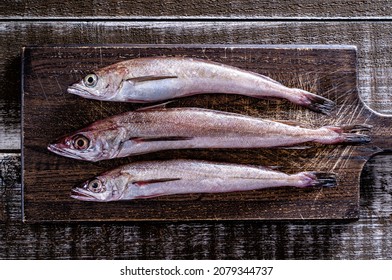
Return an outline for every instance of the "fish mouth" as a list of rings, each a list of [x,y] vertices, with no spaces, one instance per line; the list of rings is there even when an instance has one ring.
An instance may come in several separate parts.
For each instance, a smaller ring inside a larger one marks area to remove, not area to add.
[[[48,150],[56,154],[67,157],[77,159],[83,160],[85,159],[78,155],[77,155],[59,147],[58,148],[58,144],[49,144],[47,147]]]
[[[67,90],[68,93],[84,97],[90,97],[90,98],[94,96],[93,94],[86,90],[80,85],[79,84],[75,84],[68,87]]]
[[[71,194],[70,197],[78,200],[85,201],[100,201],[95,197],[89,193],[89,192],[82,188],[76,187],[71,190]]]

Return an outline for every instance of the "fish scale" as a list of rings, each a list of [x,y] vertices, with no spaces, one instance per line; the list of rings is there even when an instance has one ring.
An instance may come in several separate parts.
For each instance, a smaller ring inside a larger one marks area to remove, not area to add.
[[[293,146],[309,142],[328,144],[335,144],[342,143],[357,144],[369,142],[371,137],[357,132],[368,131],[372,127],[361,125],[327,126],[314,129],[295,125],[289,125],[281,122],[271,121],[233,113],[197,108],[149,108],[128,112],[98,121],[69,135],[64,136],[48,146],[49,150],[60,155],[83,160],[96,161],[148,153],[164,150],[204,148],[264,148]]]
[[[75,94],[86,98],[107,101],[142,103],[147,103],[200,94],[222,93],[243,95],[256,98],[281,98],[321,113],[329,114],[336,104],[328,99],[301,89],[287,87],[269,77],[242,69],[227,65],[206,60],[183,57],[148,57],[146,58],[139,58],[123,61],[100,69],[88,75],[80,81],[68,87],[68,93]]]
[[[295,187],[299,188],[312,187],[333,187],[337,184],[335,174],[316,172],[302,172],[295,174],[288,174],[266,168],[240,164],[219,163],[193,160],[171,160],[167,161],[136,162],[111,170],[85,182],[72,190],[72,197],[79,200],[88,201],[105,202],[123,200],[144,199],[168,195],[198,193],[219,193],[254,190],[278,187]]]

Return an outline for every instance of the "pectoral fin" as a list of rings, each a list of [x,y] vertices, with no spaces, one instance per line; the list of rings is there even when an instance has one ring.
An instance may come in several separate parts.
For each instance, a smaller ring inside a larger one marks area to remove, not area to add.
[[[137,142],[148,142],[165,141],[176,141],[191,140],[192,138],[193,137],[177,136],[167,136],[163,137],[135,137],[128,139]]]
[[[167,79],[179,78],[176,76],[158,76],[152,75],[150,76],[144,76],[127,79],[126,81],[134,83],[138,83],[142,82],[153,81]]]
[[[181,180],[181,178],[162,178],[158,179],[153,179],[147,180],[135,181],[131,183],[134,185],[138,185],[136,186],[141,187],[152,184],[159,183],[174,181]]]
[[[148,111],[152,111],[160,109],[165,109],[167,104],[171,103],[172,102],[174,101],[166,101],[168,102],[152,105],[153,106],[142,107],[135,110],[135,111],[139,112]]]

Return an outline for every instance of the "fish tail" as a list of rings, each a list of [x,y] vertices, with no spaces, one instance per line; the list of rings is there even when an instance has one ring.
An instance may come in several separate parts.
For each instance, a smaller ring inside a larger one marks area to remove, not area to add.
[[[344,135],[343,133],[344,139],[345,137],[344,141],[341,142],[343,143],[360,144],[370,143],[369,142],[371,141],[371,137],[367,135],[361,134],[356,134],[352,133],[352,134],[345,133]]]
[[[299,95],[299,99],[297,102],[298,104],[303,106],[313,111],[322,113],[328,115],[330,115],[332,110],[335,108],[335,102],[333,102],[333,101],[323,97],[303,90],[297,89],[296,90]]]
[[[300,181],[302,181],[302,185],[299,187],[318,187],[327,188],[336,187],[337,183],[336,175],[332,173],[324,172],[315,172],[309,171],[307,172],[303,172],[299,173],[299,175],[304,178]]]
[[[329,136],[325,136],[315,142],[326,144],[337,144],[341,143],[358,144],[363,144],[371,142],[371,137],[368,135],[360,133],[358,132],[367,132],[371,130],[372,126],[368,125],[361,125],[356,124],[352,125],[330,126],[323,127],[320,129],[326,129],[333,133]]]

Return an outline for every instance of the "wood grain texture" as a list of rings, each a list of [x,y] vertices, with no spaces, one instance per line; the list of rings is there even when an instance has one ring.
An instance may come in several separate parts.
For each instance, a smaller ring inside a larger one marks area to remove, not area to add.
[[[21,184],[20,177],[21,179],[20,156],[10,153],[1,153],[0,156],[0,221],[7,221],[14,218],[15,210],[20,216],[21,210]]]
[[[0,149],[20,149],[20,50],[22,46],[29,45],[56,44],[74,44],[81,43],[88,44],[101,43],[112,44],[131,43],[146,44],[163,43],[238,44],[335,44],[356,45],[358,49],[358,84],[360,96],[372,109],[384,114],[392,114],[392,96],[389,91],[392,86],[392,80],[388,78],[392,72],[392,49],[389,43],[392,38],[392,24],[387,22],[371,23],[359,23],[339,22],[335,23],[271,22],[238,23],[232,22],[219,23],[201,22],[174,23],[166,22],[156,23],[152,22],[138,23],[126,22],[92,23],[80,22],[68,23],[64,22],[50,23],[11,23],[0,23],[0,71],[0,104],[3,108],[0,112]],[[9,49],[9,45],[15,46]]]
[[[5,223],[0,224],[0,258],[15,259],[71,259],[119,258],[124,259],[148,258],[157,259],[213,259],[217,258],[252,259],[391,259],[391,226],[391,175],[392,157],[388,155],[379,155],[370,160],[362,174],[360,206],[360,220],[349,224],[333,223],[274,223],[252,222],[160,223],[126,223],[34,225],[22,224],[20,177],[20,156],[12,156],[4,166],[12,167],[9,173],[2,173],[3,177],[16,178],[6,185],[7,191],[2,198]],[[20,48],[26,45],[96,43],[145,43],[197,43],[288,44],[346,44],[358,46],[358,82],[360,97],[374,109],[386,114],[392,114],[391,89],[391,49],[392,26],[391,22],[240,22],[90,22],[0,22],[0,98],[7,110],[1,112],[0,131],[5,131],[7,137],[14,139],[11,149],[20,149],[20,100]],[[0,134],[0,150],[9,145]],[[325,9],[327,14],[339,13],[339,9]],[[367,9],[366,13],[372,13],[373,9]]]
[[[365,166],[361,179],[360,219],[356,222],[346,223],[327,222],[275,223],[241,221],[233,222],[197,222],[175,223],[137,222],[119,223],[43,224],[22,224],[20,175],[21,166],[20,155],[3,155],[0,164],[0,175],[6,179],[5,212],[5,223],[0,223],[0,259],[387,259],[391,259],[392,227],[392,179],[390,175],[392,171],[392,157],[388,155],[378,155],[371,159]]]
[[[23,171],[25,222],[49,221],[84,221],[180,220],[231,220],[352,219],[358,217],[359,193],[359,177],[366,160],[381,148],[392,146],[390,118],[383,119],[369,112],[358,99],[356,72],[356,49],[352,47],[269,46],[165,45],[143,45],[125,47],[50,47],[26,48],[23,57],[23,114],[24,160]],[[269,101],[234,95],[200,95],[174,100],[170,107],[195,107],[240,113],[264,119],[294,120],[307,127],[334,126],[352,124],[367,124],[373,126],[370,134],[374,142],[367,145],[314,145],[311,149],[299,150],[271,149],[183,150],[165,151],[96,163],[90,163],[62,157],[47,151],[46,146],[57,138],[103,118],[135,109],[141,106],[114,102],[99,102],[78,97],[66,93],[66,86],[81,79],[84,75],[102,67],[121,61],[138,57],[150,57],[155,56],[180,56],[204,58],[268,76],[290,87],[301,88],[326,97],[334,101],[338,106],[330,117],[281,101]],[[72,187],[103,172],[130,162],[185,158],[269,166],[281,166],[281,170],[289,174],[306,171],[332,172],[338,176],[338,187],[329,189],[303,190],[286,188],[226,194],[182,195],[103,204],[99,203],[78,202],[68,196]],[[47,192],[54,184],[57,189],[53,192]]]
[[[14,1],[7,0],[0,3],[0,17],[17,19],[64,18],[76,18],[80,17],[91,19],[103,18],[116,19],[130,19],[153,18],[164,19],[171,18],[175,19],[204,18],[226,18],[233,19],[244,18],[248,19],[299,18],[324,18],[328,19],[339,18],[390,18],[391,1],[386,0],[335,0],[326,2],[321,0],[309,0],[273,1],[261,0],[252,1],[246,0],[236,0],[228,2],[221,0],[206,0],[184,1],[161,0],[157,1],[151,0],[119,1],[81,1],[73,0],[65,2],[57,0],[42,1],[38,0],[21,0],[16,5]]]

